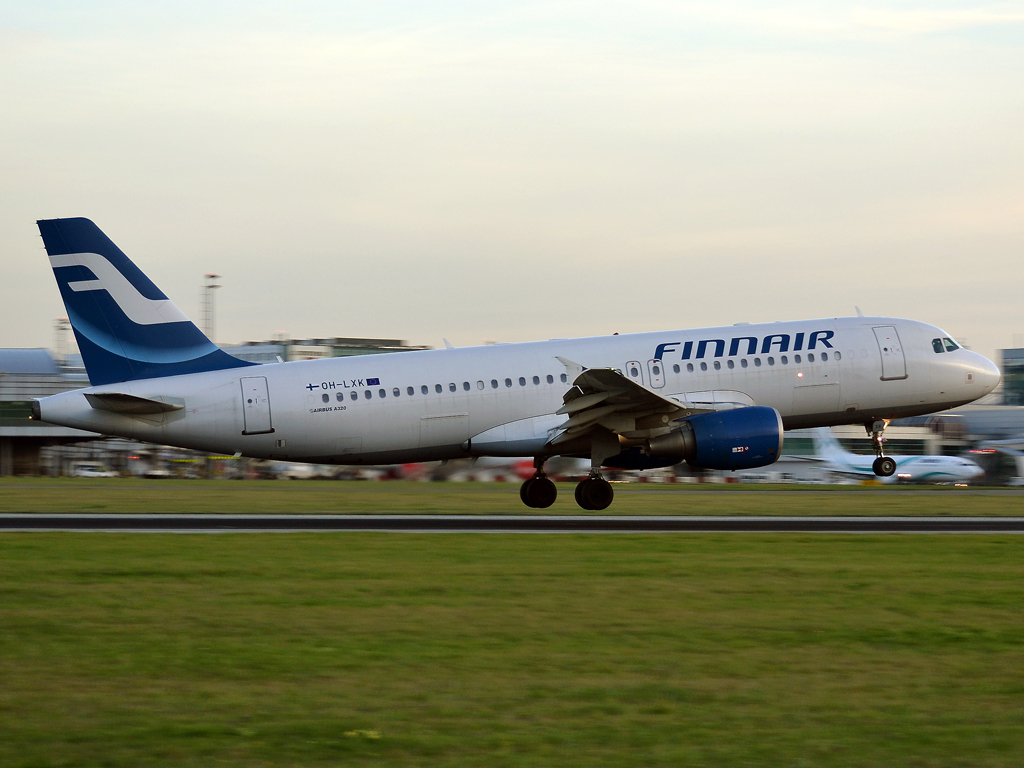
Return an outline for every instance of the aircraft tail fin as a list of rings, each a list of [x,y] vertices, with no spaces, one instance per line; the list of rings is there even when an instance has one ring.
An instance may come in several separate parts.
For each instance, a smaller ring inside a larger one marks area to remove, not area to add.
[[[91,384],[96,385],[247,366],[248,362],[237,359],[215,346],[131,260],[90,219],[70,218],[37,221]]]
[[[821,457],[829,459],[842,459],[848,456],[850,452],[846,451],[835,437],[831,429],[827,427],[813,429],[812,437],[815,454]]]

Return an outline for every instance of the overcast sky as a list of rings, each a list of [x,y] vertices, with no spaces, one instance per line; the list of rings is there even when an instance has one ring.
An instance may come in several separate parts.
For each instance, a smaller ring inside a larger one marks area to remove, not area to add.
[[[236,342],[274,335],[391,337],[434,346],[475,344],[853,314],[857,304],[866,312],[933,321],[986,355],[1022,340],[1024,279],[1024,3],[974,4],[587,2],[490,3],[0,2],[0,346],[52,346],[52,320],[65,313],[35,225],[36,218],[90,217],[189,315],[198,321],[202,273],[220,272],[217,341]]]

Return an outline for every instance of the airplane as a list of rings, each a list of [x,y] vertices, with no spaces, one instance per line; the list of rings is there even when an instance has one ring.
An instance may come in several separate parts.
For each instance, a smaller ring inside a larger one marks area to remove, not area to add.
[[[72,218],[37,221],[92,386],[34,401],[34,419],[154,443],[271,460],[325,464],[389,464],[487,456],[533,456],[534,474],[520,486],[521,500],[532,509],[553,505],[558,491],[543,469],[554,455],[590,459],[590,475],[576,486],[575,501],[585,510],[605,510],[613,500],[613,489],[601,474],[602,467],[645,469],[688,463],[697,468],[735,470],[770,465],[781,455],[784,429],[860,423],[871,436],[876,455],[873,470],[880,476],[892,476],[897,464],[883,452],[883,435],[889,419],[933,412],[970,402],[992,391],[1001,377],[996,365],[981,355],[962,348],[938,327],[911,320],[864,316],[604,336],[257,365],[233,357],[213,344],[90,219]]]
[[[898,481],[940,483],[945,482],[964,483],[980,478],[985,471],[973,461],[957,457],[939,455],[889,456],[896,464],[895,474],[885,477],[877,477],[873,470],[871,457],[855,454],[844,449],[828,427],[814,429],[812,438],[816,455],[810,459],[822,462],[829,472],[854,477],[877,479],[887,484]]]

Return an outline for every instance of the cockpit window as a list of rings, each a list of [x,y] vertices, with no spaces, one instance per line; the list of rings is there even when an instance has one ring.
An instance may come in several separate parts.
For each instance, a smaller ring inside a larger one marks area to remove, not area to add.
[[[932,340],[933,349],[935,353],[944,353],[943,343],[941,338],[937,338]]]
[[[959,349],[959,346],[951,339],[946,336],[943,341],[946,351],[953,351]]]

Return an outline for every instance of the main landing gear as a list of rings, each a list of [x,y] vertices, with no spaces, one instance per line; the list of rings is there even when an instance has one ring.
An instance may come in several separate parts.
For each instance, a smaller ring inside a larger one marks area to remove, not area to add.
[[[575,500],[580,507],[585,510],[597,511],[606,509],[612,502],[614,494],[611,484],[598,474],[590,474],[592,475],[578,484],[575,491]]]
[[[873,462],[872,467],[874,474],[881,477],[890,477],[896,472],[896,461],[890,457],[884,456],[883,451],[884,431],[888,425],[888,420],[879,420],[865,425],[866,430],[869,434],[877,457]]]
[[[536,457],[534,461],[535,475],[523,483],[520,490],[521,499],[526,506],[533,508],[549,508],[557,498],[557,490],[555,485],[543,472],[544,458]]]
[[[555,502],[557,495],[556,485],[543,473],[543,458],[537,457],[534,462],[536,472],[534,476],[525,481],[520,488],[520,496],[526,506],[539,509],[548,508]],[[592,471],[590,476],[578,484],[575,491],[576,502],[583,510],[598,511],[606,509],[612,502],[614,495],[611,485],[596,471]]]

